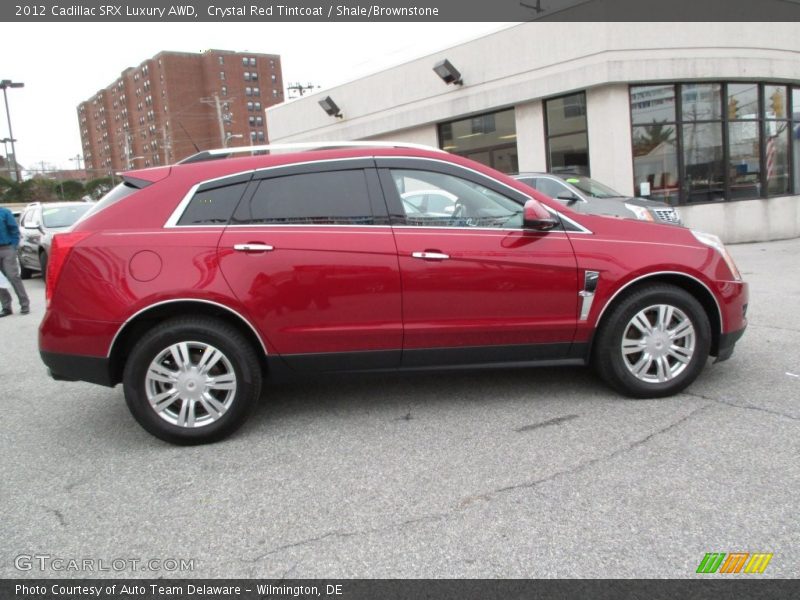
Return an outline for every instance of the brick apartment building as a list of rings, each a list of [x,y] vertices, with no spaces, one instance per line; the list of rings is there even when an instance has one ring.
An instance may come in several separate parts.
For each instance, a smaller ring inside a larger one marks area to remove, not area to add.
[[[105,171],[139,168],[173,163],[200,150],[213,148],[267,143],[267,135],[264,108],[284,101],[280,55],[218,50],[209,50],[200,54],[164,51],[134,67],[125,69],[117,80],[79,105],[77,110],[86,169],[97,176]]]

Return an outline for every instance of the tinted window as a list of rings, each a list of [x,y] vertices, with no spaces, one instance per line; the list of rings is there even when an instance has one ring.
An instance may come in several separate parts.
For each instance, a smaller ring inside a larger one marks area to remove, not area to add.
[[[278,224],[374,224],[364,170],[348,170],[292,175],[262,180],[251,200],[241,203],[233,220],[237,223]]]
[[[199,192],[195,194],[178,222],[178,225],[204,225],[227,224],[244,192],[247,183],[240,183]]]
[[[522,227],[522,205],[479,184],[455,176],[434,172],[411,170],[391,170],[391,176],[402,201],[406,225],[438,227],[503,227],[518,228]],[[427,198],[428,202],[420,202],[420,198]]]
[[[72,225],[84,214],[92,207],[90,203],[76,205],[57,207],[43,207],[42,213],[43,223],[45,227],[52,228],[64,228]]]

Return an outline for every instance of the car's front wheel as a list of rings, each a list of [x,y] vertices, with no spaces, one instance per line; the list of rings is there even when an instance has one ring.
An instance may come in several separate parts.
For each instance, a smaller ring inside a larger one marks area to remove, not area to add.
[[[611,310],[598,332],[593,351],[593,362],[601,377],[610,385],[623,394],[638,398],[651,398],[662,397],[677,393],[693,382],[702,370],[709,354],[711,339],[711,329],[707,314],[696,298],[683,289],[670,285],[655,284],[638,289],[622,298]]]
[[[160,324],[140,339],[133,348],[125,364],[123,383],[126,402],[135,419],[149,432],[160,439],[177,444],[197,444],[217,441],[233,433],[244,421],[259,398],[262,378],[261,367],[254,348],[236,329],[214,318],[175,318]]]

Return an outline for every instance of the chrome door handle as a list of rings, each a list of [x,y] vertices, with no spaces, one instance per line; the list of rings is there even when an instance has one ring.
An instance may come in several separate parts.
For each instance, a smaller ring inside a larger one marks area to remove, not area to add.
[[[426,260],[446,260],[450,258],[449,255],[443,253],[435,252],[423,251],[425,252],[413,252],[411,257]]]
[[[246,252],[265,252],[274,250],[274,247],[272,246],[260,243],[247,243],[243,244],[235,244],[233,247],[235,251]]]

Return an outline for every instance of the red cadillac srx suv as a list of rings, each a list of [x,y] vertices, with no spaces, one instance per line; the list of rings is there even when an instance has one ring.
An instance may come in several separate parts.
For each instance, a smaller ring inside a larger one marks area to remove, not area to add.
[[[40,354],[54,379],[122,386],[131,413],[148,432],[166,441],[185,444],[215,441],[233,432],[257,403],[264,379],[324,372],[591,364],[611,387],[628,396],[654,399],[681,391],[697,377],[710,355],[725,361],[745,329],[748,290],[726,249],[715,236],[670,225],[577,213],[520,182],[480,164],[434,149],[409,144],[327,143],[323,146],[242,148],[248,155],[236,157],[231,149],[202,152],[176,165],[131,171],[68,232],[55,235],[48,267],[47,310],[39,331]]]

